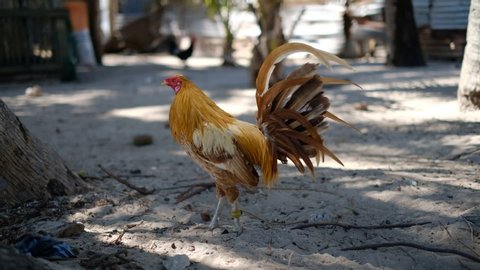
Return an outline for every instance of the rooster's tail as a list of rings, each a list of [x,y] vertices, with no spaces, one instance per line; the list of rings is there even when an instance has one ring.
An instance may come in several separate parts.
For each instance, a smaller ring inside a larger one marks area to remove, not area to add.
[[[301,43],[287,43],[272,51],[262,64],[256,82],[256,95],[258,111],[256,123],[267,139],[273,158],[271,162],[276,164],[277,159],[284,163],[291,160],[300,172],[304,173],[305,165],[313,176],[314,174],[314,167],[310,158],[316,157],[317,165],[327,155],[338,163],[344,165],[324,144],[320,133],[327,128],[326,117],[349,126],[349,124],[329,112],[330,101],[324,94],[323,85],[332,84],[349,84],[349,81],[319,76],[316,72],[318,64],[307,63],[292,72],[284,79],[269,87],[269,81],[276,64],[284,59],[290,54],[298,52],[307,52],[316,56],[322,64],[330,67],[329,60],[351,69],[347,62],[331,54]]]

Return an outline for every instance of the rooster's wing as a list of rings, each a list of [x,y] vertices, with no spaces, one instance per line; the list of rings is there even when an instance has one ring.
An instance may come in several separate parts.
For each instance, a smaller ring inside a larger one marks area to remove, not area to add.
[[[196,130],[193,134],[193,143],[188,147],[187,152],[204,168],[214,177],[217,184],[226,187],[232,187],[238,184],[242,184],[249,187],[256,186],[258,182],[259,177],[254,167],[254,161],[250,157],[250,153],[245,153],[247,149],[243,149],[236,138],[239,129],[234,123],[225,128],[216,126],[206,122],[201,129]]]

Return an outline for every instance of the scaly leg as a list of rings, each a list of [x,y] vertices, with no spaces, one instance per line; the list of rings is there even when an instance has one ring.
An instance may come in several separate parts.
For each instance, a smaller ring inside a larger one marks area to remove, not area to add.
[[[232,204],[232,210],[231,214],[234,220],[234,226],[238,236],[239,235],[242,233],[243,229],[240,223],[240,219],[239,219],[242,214],[242,211],[240,210],[238,200],[235,200]]]
[[[217,206],[213,217],[209,226],[210,230],[212,230],[218,227],[218,216],[222,205],[225,198],[224,197],[220,197],[218,200]]]

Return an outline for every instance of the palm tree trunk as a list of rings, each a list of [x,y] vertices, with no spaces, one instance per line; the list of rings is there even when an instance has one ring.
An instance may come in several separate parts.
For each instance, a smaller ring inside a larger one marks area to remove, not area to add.
[[[462,65],[459,85],[457,93],[460,106],[462,110],[480,110],[480,34],[480,0],[473,0],[471,3],[468,21],[467,36],[467,44],[465,48],[464,56]]]
[[[385,13],[387,32],[388,49],[387,64],[394,66],[425,66],[425,61],[419,41],[418,30],[415,21],[412,4],[411,0],[387,0],[385,3]]]

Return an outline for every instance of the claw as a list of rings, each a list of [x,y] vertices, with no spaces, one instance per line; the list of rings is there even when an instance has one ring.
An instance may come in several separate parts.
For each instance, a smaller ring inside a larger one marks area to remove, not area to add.
[[[218,223],[218,218],[214,219],[212,219],[212,220],[209,225],[209,227],[208,225],[209,231],[212,231],[220,226],[218,226],[219,221]]]

